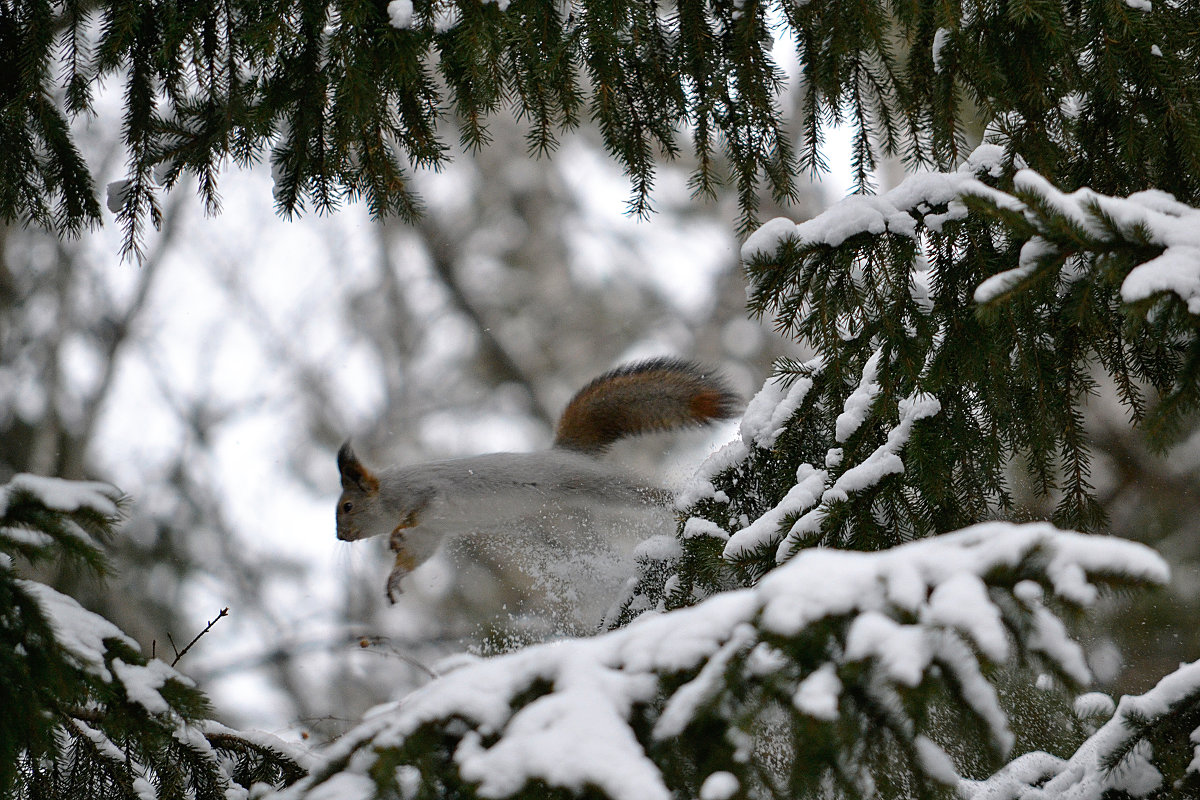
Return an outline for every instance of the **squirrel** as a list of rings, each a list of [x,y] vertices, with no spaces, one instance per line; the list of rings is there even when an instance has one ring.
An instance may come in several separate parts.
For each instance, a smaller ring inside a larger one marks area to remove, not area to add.
[[[495,453],[372,471],[357,458],[348,439],[336,454],[342,489],[336,512],[337,538],[347,542],[386,534],[396,559],[385,590],[389,601],[395,602],[402,578],[431,556],[448,534],[549,505],[624,504],[669,504],[668,493],[631,480],[627,473],[598,459],[616,440],[646,433],[703,425],[734,416],[738,400],[721,377],[692,362],[670,358],[659,358],[620,366],[593,379],[572,397],[559,419],[552,448],[534,453]]]

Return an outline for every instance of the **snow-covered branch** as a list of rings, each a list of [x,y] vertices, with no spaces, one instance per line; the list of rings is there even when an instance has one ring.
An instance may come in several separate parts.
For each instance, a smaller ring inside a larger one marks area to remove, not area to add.
[[[827,743],[836,740],[858,756],[862,779],[880,753],[910,752],[914,782],[957,781],[951,761],[931,739],[922,718],[910,716],[903,699],[936,685],[958,699],[988,732],[987,749],[1003,756],[1012,744],[1007,718],[984,668],[1022,656],[1069,680],[1087,680],[1079,646],[1069,639],[1052,607],[1088,605],[1106,582],[1159,583],[1167,578],[1166,566],[1152,551],[1130,542],[1064,532],[1045,524],[991,523],[878,553],[808,549],[770,573],[753,588],[719,594],[692,607],[640,618],[625,628],[589,639],[553,642],[458,667],[395,704],[379,708],[326,754],[326,766],[278,796],[295,800],[336,795],[349,800],[373,797],[377,787],[403,796],[434,797],[457,785],[486,798],[514,797],[534,786],[634,800],[695,796],[711,774],[726,773],[744,788],[772,780],[759,773],[755,724],[769,706],[782,710],[808,735],[791,739],[774,754],[776,760],[813,773],[846,774],[846,759],[831,761]],[[680,770],[677,750],[699,729],[708,730],[705,754],[691,753],[693,768]],[[881,725],[868,740],[856,738],[865,719]]]
[[[70,481],[27,474],[18,474],[0,488],[0,567],[9,565],[7,552],[33,561],[60,556],[74,558],[93,569],[103,572],[105,557],[101,546],[111,534],[111,527],[119,518],[124,500],[122,493],[112,485],[96,482]]]
[[[849,196],[810,220],[799,223],[780,218],[767,222],[745,241],[740,252],[744,262],[764,262],[780,257],[790,248],[800,253],[840,247],[856,237],[877,237],[890,234],[918,242],[930,233],[943,234],[946,222],[966,220],[973,204],[1024,218],[1034,234],[1026,238],[1017,266],[987,277],[974,289],[974,302],[985,305],[1007,295],[1037,273],[1040,265],[1053,260],[1061,267],[1066,256],[1083,252],[1102,253],[1125,246],[1139,249],[1141,258],[1127,267],[1120,283],[1120,294],[1125,303],[1139,303],[1164,292],[1176,295],[1192,314],[1200,314],[1200,211],[1157,189],[1137,192],[1125,197],[1109,196],[1084,188],[1067,194],[1032,169],[1016,169],[1008,192],[984,182],[982,176],[997,180],[1021,160],[1007,158],[1002,147],[989,144],[979,146],[956,172],[912,174],[892,190],[878,196]],[[761,291],[765,284],[758,282],[750,293]],[[1078,279],[1079,274],[1067,274],[1068,281]]]
[[[113,537],[123,501],[122,493],[106,484],[19,475],[0,488],[0,640],[6,642],[0,660],[0,795],[20,799],[47,796],[45,786],[54,786],[52,796],[82,796],[128,800],[190,796],[206,800],[244,799],[252,781],[283,787],[303,773],[303,757],[272,737],[240,735],[208,720],[208,702],[191,681],[163,661],[143,656],[137,643],[109,620],[82,607],[75,599],[39,582],[18,577],[21,561],[46,560],[70,556],[99,571],[105,559],[101,544]]]
[[[1200,789],[1200,662],[1191,662],[1162,678],[1154,688],[1140,696],[1124,696],[1114,708],[1111,700],[1100,694],[1108,708],[1097,708],[1112,716],[1068,759],[1061,759],[1040,751],[1024,754],[984,781],[963,781],[958,792],[967,800],[993,800],[1004,797],[1013,800],[1100,800],[1112,796],[1140,798],[1158,795],[1169,787],[1175,797],[1194,797]],[[1080,699],[1092,706],[1099,706],[1089,694]],[[1178,739],[1190,731],[1187,745]]]
[[[1059,498],[1054,520],[1059,526],[1098,532],[1104,521],[1090,482],[1090,449],[1081,414],[1082,401],[1095,390],[1097,363],[1106,370],[1139,421],[1162,439],[1200,399],[1200,211],[1155,190],[1115,198],[1085,189],[1064,193],[998,145],[984,144],[954,172],[916,174],[882,195],[848,197],[807,222],[773,219],[748,238],[742,249],[751,307],[817,351],[816,367],[801,365],[781,370],[800,376],[787,391],[770,385],[750,404],[741,439],[710,463],[702,478],[678,498],[690,517],[683,544],[686,558],[707,559],[717,541],[737,580],[752,580],[802,547],[817,544],[872,550],[1009,513],[1008,464],[1020,457],[1038,494]],[[725,586],[685,563],[680,586],[713,591]]]
[[[684,526],[684,537],[699,535],[717,536],[727,540],[723,555],[732,561],[766,546],[777,547],[776,560],[781,563],[791,556],[802,542],[817,533],[831,503],[846,501],[851,495],[871,487],[888,475],[902,473],[905,467],[899,453],[910,436],[914,422],[937,413],[941,409],[937,399],[926,395],[915,394],[899,401],[899,423],[889,431],[886,441],[867,455],[861,462],[848,466],[842,463],[843,453],[841,447],[829,448],[822,468],[803,462],[796,472],[796,483],[780,501],[756,519],[730,534],[700,517],[691,517]],[[694,484],[680,496],[693,502],[705,495],[715,496],[708,471],[724,466],[731,452],[746,454],[750,446],[770,445],[771,440],[759,432],[769,429],[777,434],[811,386],[811,379],[802,379],[785,394],[780,393],[777,380],[769,380],[753,401],[742,424],[741,440],[728,447],[702,467]],[[866,419],[880,388],[874,379],[881,353],[877,350],[864,368],[860,384],[845,401],[844,410],[836,419],[836,440],[843,443]]]

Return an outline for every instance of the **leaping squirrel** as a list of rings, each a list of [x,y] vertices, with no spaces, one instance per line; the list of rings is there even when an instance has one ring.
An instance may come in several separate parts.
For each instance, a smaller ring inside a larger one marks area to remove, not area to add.
[[[394,603],[402,578],[433,554],[446,535],[514,514],[518,516],[545,506],[596,503],[637,504],[664,503],[665,492],[634,482],[626,472],[598,459],[616,440],[645,433],[702,425],[734,416],[738,401],[722,378],[692,362],[665,357],[622,366],[593,379],[572,398],[561,415],[552,448],[535,453],[496,453],[373,471],[360,462],[347,440],[337,455],[342,491],[336,511],[337,537],[344,542],[389,534],[389,547],[397,556],[387,583],[387,597]]]

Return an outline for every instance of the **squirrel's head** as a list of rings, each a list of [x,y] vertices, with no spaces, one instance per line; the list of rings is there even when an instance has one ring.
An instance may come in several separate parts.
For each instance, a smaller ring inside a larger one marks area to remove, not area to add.
[[[377,524],[375,519],[379,514],[378,506],[379,482],[376,476],[357,458],[348,439],[338,451],[337,460],[342,489],[336,511],[337,539],[345,541],[352,541],[387,532],[391,529],[374,530]]]
[[[415,526],[435,493],[427,482],[416,480],[402,471],[388,470],[377,476],[358,459],[347,440],[340,449],[337,458],[342,489],[336,512],[338,540],[351,541],[395,533]],[[399,546],[393,541],[392,550]]]

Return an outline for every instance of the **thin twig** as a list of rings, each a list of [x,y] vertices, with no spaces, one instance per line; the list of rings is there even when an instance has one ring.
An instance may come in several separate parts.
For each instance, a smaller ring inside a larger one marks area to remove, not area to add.
[[[174,667],[182,658],[215,624],[220,619],[228,615],[229,609],[226,607],[220,611],[218,615],[208,622],[204,629],[185,646],[182,651],[178,651],[176,656],[170,666]],[[173,641],[172,646],[174,647]]]
[[[427,674],[432,679],[437,679],[439,676],[437,672],[417,659],[402,652],[396,647],[390,644],[390,640],[383,636],[374,636],[363,635],[350,637],[363,649],[385,656],[394,656]],[[378,653],[381,645],[388,651],[384,653]]]

